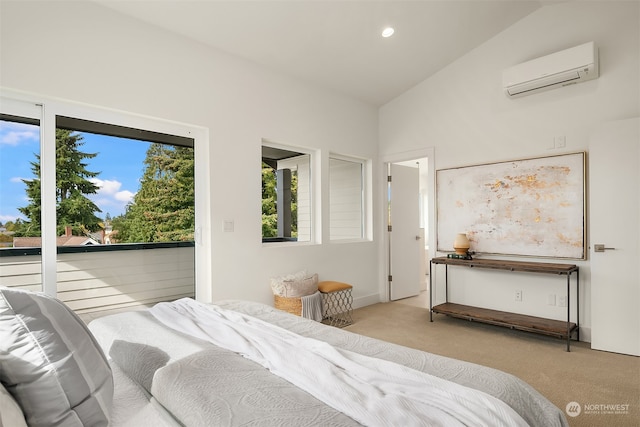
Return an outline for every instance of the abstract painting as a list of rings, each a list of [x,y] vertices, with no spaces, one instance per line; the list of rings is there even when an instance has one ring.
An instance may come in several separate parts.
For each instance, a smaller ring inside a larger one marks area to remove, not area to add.
[[[453,241],[457,233],[466,233],[471,243],[471,250],[479,253],[575,259],[585,259],[585,178],[586,152],[575,153],[438,170],[436,172],[437,224],[437,251],[452,252]]]

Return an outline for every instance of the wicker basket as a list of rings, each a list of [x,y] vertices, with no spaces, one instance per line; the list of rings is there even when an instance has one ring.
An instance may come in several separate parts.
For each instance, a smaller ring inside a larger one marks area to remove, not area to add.
[[[293,297],[285,297],[274,295],[274,304],[275,308],[301,317],[302,311],[302,299]]]

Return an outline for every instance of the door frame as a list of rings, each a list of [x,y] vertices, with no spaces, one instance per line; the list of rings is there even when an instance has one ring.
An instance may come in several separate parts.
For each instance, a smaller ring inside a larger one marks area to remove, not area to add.
[[[208,303],[212,302],[212,282],[211,193],[210,189],[211,173],[208,163],[210,156],[209,129],[202,126],[166,120],[114,109],[12,90],[0,88],[0,97],[3,102],[12,100],[16,102],[37,104],[42,107],[42,117],[40,118],[41,146],[40,154],[44,160],[42,164],[42,182],[50,188],[43,190],[42,209],[42,268],[43,292],[54,297],[57,293],[57,255],[55,235],[56,217],[55,198],[48,197],[55,192],[55,171],[54,162],[46,159],[55,159],[55,133],[57,116],[80,117],[87,120],[188,137],[194,139],[194,148],[198,154],[195,158],[195,228],[194,232],[195,248],[195,294],[197,300]]]
[[[435,244],[436,239],[435,230],[435,149],[431,147],[420,149],[383,155],[381,156],[380,193],[382,196],[382,201],[379,212],[383,220],[380,223],[380,231],[382,236],[382,243],[379,254],[380,276],[379,293],[381,302],[390,302],[390,291],[388,282],[390,259],[389,246],[389,235],[387,229],[387,214],[388,188],[387,178],[388,164],[407,161],[420,158],[427,158],[428,172],[427,171],[428,191],[428,235],[429,257],[434,256]]]

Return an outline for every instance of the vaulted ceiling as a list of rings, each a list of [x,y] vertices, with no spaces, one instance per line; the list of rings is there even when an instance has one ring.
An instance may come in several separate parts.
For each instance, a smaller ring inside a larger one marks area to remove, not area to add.
[[[106,7],[288,75],[347,95],[377,106],[384,104],[417,84],[534,11],[558,0],[478,0],[370,1],[349,0],[341,1],[283,1],[261,0],[256,1],[180,0],[91,0]],[[384,39],[380,32],[388,26],[395,28],[395,35]]]

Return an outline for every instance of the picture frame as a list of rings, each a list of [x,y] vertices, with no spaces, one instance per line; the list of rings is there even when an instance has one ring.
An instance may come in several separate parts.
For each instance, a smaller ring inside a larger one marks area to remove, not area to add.
[[[586,152],[572,153],[459,167],[437,170],[436,179],[437,251],[452,252],[454,239],[458,233],[466,233],[471,245],[470,250],[477,253],[488,254],[570,259],[586,259],[586,180]]]

